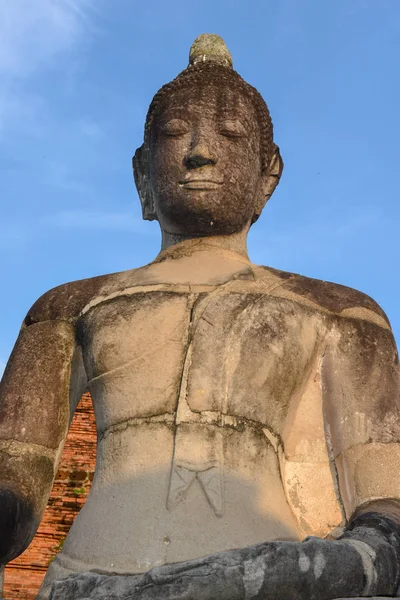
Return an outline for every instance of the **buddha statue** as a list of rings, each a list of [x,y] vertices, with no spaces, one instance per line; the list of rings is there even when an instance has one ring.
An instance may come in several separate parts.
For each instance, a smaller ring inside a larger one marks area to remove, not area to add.
[[[280,180],[283,165],[268,109],[260,94],[233,70],[231,56],[219,36],[203,35],[192,46],[189,66],[155,95],[147,116],[143,144],[132,161],[144,218],[159,221],[163,246],[154,261],[144,267],[65,284],[46,293],[29,310],[1,382],[0,427],[0,558],[3,565],[21,553],[31,542],[45,508],[72,415],[83,391],[91,391],[98,435],[96,474],[89,497],[47,573],[38,599],[59,598],[80,598],[78,581],[91,581],[85,598],[116,597],[96,594],[100,586],[134,585],[136,592],[120,598],[323,599],[347,596],[395,595],[400,575],[400,450],[398,358],[390,325],[382,309],[368,296],[347,287],[253,264],[247,254],[246,237]],[[56,595],[63,578],[76,595]]]

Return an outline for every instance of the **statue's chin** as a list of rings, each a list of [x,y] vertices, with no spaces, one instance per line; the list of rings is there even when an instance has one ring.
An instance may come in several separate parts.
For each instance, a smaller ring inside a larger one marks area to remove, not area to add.
[[[238,233],[244,230],[248,225],[252,216],[248,211],[239,210],[235,210],[229,207],[221,210],[220,206],[214,207],[184,206],[171,205],[167,207],[164,206],[158,219],[163,230],[176,235],[186,235],[197,237],[220,235],[230,235]]]
[[[244,230],[247,225],[247,223],[235,226],[234,224],[215,221],[209,220],[211,221],[205,222],[201,221],[193,222],[189,225],[187,222],[183,225],[179,223],[169,223],[164,227],[162,227],[164,231],[174,235],[196,237],[206,237],[220,235],[231,235],[239,233]]]

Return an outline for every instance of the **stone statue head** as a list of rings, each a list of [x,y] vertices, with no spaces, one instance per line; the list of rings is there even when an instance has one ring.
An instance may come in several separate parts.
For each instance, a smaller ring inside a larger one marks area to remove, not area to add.
[[[231,57],[222,39],[215,35],[201,35],[191,47],[189,66],[172,81],[161,88],[153,98],[146,119],[144,142],[133,158],[134,175],[142,206],[144,219],[150,220],[157,219],[162,229],[170,233],[194,236],[227,235],[241,231],[256,221],[279,181],[283,167],[278,147],[273,143],[273,128],[268,108],[260,94],[233,70]]]

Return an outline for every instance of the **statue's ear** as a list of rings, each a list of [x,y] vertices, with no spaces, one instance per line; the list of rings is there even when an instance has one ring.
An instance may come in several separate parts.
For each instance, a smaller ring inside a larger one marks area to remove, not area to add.
[[[153,193],[150,184],[150,171],[149,152],[148,148],[143,145],[137,149],[133,158],[132,159],[132,163],[134,178],[141,204],[143,219],[151,221],[157,219],[154,206]]]
[[[257,220],[261,213],[265,205],[272,195],[280,180],[283,170],[284,164],[280,154],[279,146],[274,145],[274,151],[269,166],[265,171],[264,179],[262,185],[262,194],[260,194],[260,198],[255,208],[255,213],[253,219],[253,223]]]

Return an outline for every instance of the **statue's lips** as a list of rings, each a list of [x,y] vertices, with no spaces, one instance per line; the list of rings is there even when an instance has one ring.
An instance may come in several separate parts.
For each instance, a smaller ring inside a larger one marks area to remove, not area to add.
[[[190,179],[188,180],[180,181],[179,183],[182,188],[193,190],[213,190],[218,188],[223,183],[217,181],[209,180],[201,179],[203,180],[197,179]]]

